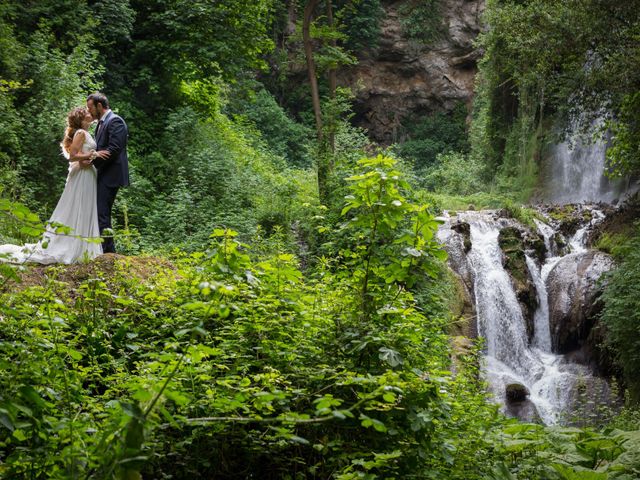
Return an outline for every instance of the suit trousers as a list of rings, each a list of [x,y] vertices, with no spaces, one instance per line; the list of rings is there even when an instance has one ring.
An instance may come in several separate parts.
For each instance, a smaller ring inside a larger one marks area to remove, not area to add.
[[[111,212],[119,187],[109,187],[98,181],[97,188],[97,205],[98,221],[100,233],[103,239],[102,244],[103,253],[115,253],[115,246],[113,237],[111,234],[107,236],[103,236],[103,230],[112,228],[111,219]]]

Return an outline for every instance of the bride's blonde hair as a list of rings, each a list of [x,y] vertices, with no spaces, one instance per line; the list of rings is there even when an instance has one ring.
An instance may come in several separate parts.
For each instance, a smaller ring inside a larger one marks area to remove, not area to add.
[[[63,138],[60,144],[64,156],[68,158],[69,154],[69,149],[72,143],[75,133],[82,128],[82,124],[88,112],[87,107],[76,107],[69,112],[67,118],[67,124]]]

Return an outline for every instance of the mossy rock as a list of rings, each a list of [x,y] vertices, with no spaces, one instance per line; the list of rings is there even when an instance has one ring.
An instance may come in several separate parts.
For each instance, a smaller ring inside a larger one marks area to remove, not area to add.
[[[465,254],[470,251],[472,245],[471,240],[470,226],[468,222],[459,221],[452,224],[451,227],[452,230],[462,235],[463,237],[463,242]]]
[[[526,262],[525,247],[525,241],[522,233],[517,227],[506,227],[501,230],[498,237],[498,242],[504,256],[503,264],[505,269],[510,275],[517,298],[521,306],[526,325],[528,338],[531,340],[534,333],[534,315],[538,305],[538,300],[535,288]]]
[[[640,216],[640,198],[637,196],[624,204],[619,208],[611,212],[606,216],[605,220],[596,226],[590,239],[593,246],[598,249],[607,253],[611,254],[618,259],[624,256],[625,249],[629,241],[636,233],[639,226]]]
[[[579,228],[589,222],[593,219],[593,214],[591,210],[582,207],[580,205],[569,204],[565,205],[548,207],[547,212],[548,216],[559,224],[558,228],[561,233],[567,236],[574,235]]]
[[[498,241],[501,249],[504,255],[504,266],[509,272],[513,278],[523,283],[528,277],[523,237],[519,229],[512,227],[506,227],[501,230],[499,234]]]
[[[455,336],[463,336],[473,338],[477,337],[477,330],[475,306],[473,299],[462,279],[453,271],[449,270],[450,281],[453,286],[453,295],[451,295],[448,307],[453,317],[451,325],[450,333]]]

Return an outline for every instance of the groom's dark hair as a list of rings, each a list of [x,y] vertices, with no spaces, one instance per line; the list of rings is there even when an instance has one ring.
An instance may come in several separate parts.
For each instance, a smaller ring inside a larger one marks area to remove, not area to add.
[[[103,108],[108,109],[109,107],[109,103],[107,98],[104,94],[100,92],[90,94],[87,98],[87,101],[92,100],[94,105],[98,104],[102,104]]]

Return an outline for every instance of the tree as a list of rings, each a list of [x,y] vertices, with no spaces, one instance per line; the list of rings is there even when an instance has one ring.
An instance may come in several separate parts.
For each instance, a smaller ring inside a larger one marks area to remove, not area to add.
[[[308,0],[304,10],[302,27],[304,48],[307,67],[307,71],[310,84],[312,101],[316,125],[316,130],[318,142],[321,143],[323,139],[322,122],[322,117],[315,61],[313,55],[313,45],[310,31],[311,27],[313,14],[316,7],[320,2],[320,0]]]
[[[543,126],[543,117],[550,115],[566,120],[570,117],[581,119],[586,127],[605,110],[610,114],[609,126],[617,133],[613,138],[609,158],[616,173],[625,174],[640,171],[640,162],[635,154],[640,148],[640,131],[637,127],[638,102],[633,97],[640,87],[640,0],[617,2],[610,0],[534,0],[529,2],[488,0],[485,19],[490,28],[479,39],[485,53],[481,66],[481,93],[477,98],[485,104],[489,116],[485,138],[497,152],[487,155],[496,158],[502,154],[509,134],[509,127],[515,125],[515,120],[529,125],[521,131],[526,135],[538,126]]]

